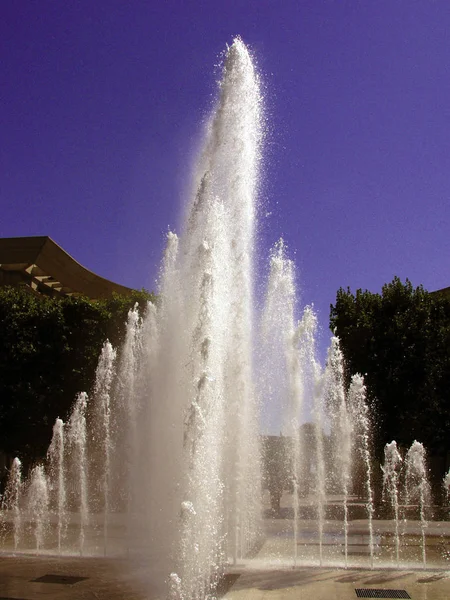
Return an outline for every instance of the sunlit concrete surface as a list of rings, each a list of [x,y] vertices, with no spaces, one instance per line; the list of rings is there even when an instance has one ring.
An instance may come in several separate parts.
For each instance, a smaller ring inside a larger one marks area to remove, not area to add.
[[[163,599],[167,596],[165,590],[157,590],[152,583],[152,570],[158,568],[157,563],[95,558],[18,557],[2,556],[0,560],[0,597],[18,600],[67,600],[71,599],[78,600],[150,600]],[[226,584],[221,592],[227,600],[334,600],[357,598],[355,589],[387,589],[406,590],[413,600],[448,600],[450,596],[450,570],[412,570],[402,571],[391,569],[356,569],[298,568],[271,570],[260,570],[237,566],[229,571],[237,576],[230,580],[235,582],[228,590]],[[49,574],[84,577],[87,578],[74,584],[50,583],[41,583],[34,580]]]
[[[368,589],[366,588],[405,590],[413,600],[448,600],[450,596],[450,571],[442,571],[353,570],[322,569],[300,569],[265,571],[248,571],[241,574],[227,594],[227,600],[340,600],[357,598],[355,589]]]

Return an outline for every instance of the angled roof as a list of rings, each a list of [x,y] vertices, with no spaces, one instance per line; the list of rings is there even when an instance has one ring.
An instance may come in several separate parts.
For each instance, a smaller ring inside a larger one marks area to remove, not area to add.
[[[110,297],[113,292],[123,295],[130,295],[133,291],[132,289],[118,284],[99,276],[81,265],[48,236],[30,237],[0,238],[0,270],[20,272],[36,287],[44,285],[62,294],[73,295],[83,295],[93,299],[97,299]]]
[[[450,297],[450,287],[447,287],[442,289],[432,292],[432,293],[442,295],[440,296]]]

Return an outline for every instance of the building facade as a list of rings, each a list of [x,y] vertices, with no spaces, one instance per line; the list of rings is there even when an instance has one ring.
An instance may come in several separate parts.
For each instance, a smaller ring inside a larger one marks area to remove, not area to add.
[[[132,294],[134,290],[101,277],[81,265],[48,236],[30,237],[0,238],[0,286],[10,285],[15,287],[24,286],[32,292],[55,296],[72,296],[76,295],[85,296],[91,299],[101,299],[111,297],[113,293],[128,296]]]

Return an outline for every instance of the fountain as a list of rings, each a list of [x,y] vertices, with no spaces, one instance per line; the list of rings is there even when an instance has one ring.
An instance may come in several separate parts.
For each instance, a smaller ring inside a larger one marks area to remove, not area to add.
[[[356,374],[352,378],[348,394],[350,409],[354,426],[355,441],[354,445],[359,451],[359,455],[363,462],[365,478],[366,506],[368,523],[370,563],[373,569],[374,564],[374,541],[373,528],[374,498],[372,484],[372,470],[370,444],[370,437],[371,427],[369,411],[366,399],[366,390],[363,379],[360,375]]]
[[[444,477],[443,482],[444,492],[446,497],[446,501],[450,503],[450,469]]]
[[[87,440],[86,429],[86,418],[87,394],[82,391],[77,398],[69,421],[67,425],[67,439],[69,452],[66,459],[69,464],[70,473],[76,483],[72,501],[73,509],[78,513],[79,517],[78,552],[82,557],[84,549],[85,531],[88,522],[88,513],[89,515],[87,488],[87,478],[88,468],[86,456],[86,444]]]
[[[169,231],[159,283],[159,304],[149,304],[143,316],[136,306],[129,314],[123,347],[115,349],[105,341],[91,395],[80,393],[67,423],[57,419],[46,464],[36,465],[23,483],[19,459],[14,460],[2,505],[4,550],[14,552],[143,557],[161,586],[168,582],[171,597],[183,600],[213,597],[226,566],[317,565],[350,566],[401,565],[401,501],[417,505],[423,566],[428,559],[426,552],[427,507],[430,503],[424,448],[415,442],[403,461],[395,441],[386,446],[383,470],[384,500],[393,513],[393,523],[375,519],[375,471],[381,471],[372,456],[371,421],[363,378],[355,374],[347,390],[339,338],[332,338],[325,369],[317,361],[315,343],[317,319],[312,307],[307,307],[298,321],[294,266],[281,239],[272,250],[266,297],[261,320],[255,307],[254,274],[258,184],[264,134],[261,84],[249,51],[239,37],[226,51],[217,102],[206,128],[204,142],[193,178],[193,188],[181,237]],[[261,427],[269,449],[277,430],[277,450],[270,457],[273,468],[261,463]],[[406,464],[406,493],[402,496],[402,466]],[[276,492],[279,500],[269,508],[268,496]],[[394,531],[394,558],[388,541]],[[276,474],[278,490],[269,481]]]
[[[58,418],[54,424],[52,441],[48,450],[48,475],[51,481],[54,482],[51,491],[54,495],[53,505],[57,518],[57,538],[58,554],[61,554],[61,546],[65,532],[66,518],[66,487],[65,476],[64,453],[64,424],[62,420]]]
[[[20,461],[16,456],[12,463],[5,491],[2,500],[2,512],[4,516],[7,510],[12,513],[12,526],[13,548],[15,552],[18,548],[20,540],[21,524],[21,515],[20,504],[19,504],[22,486],[22,481],[21,470],[22,466]],[[7,523],[6,519],[4,517],[2,525],[2,541],[5,542],[5,531]]]
[[[399,529],[399,483],[400,471],[402,460],[395,441],[385,445],[385,459],[383,469],[383,491],[391,505],[394,514],[395,532],[395,553],[397,568],[399,565],[399,550],[400,546]]]
[[[26,495],[26,518],[29,524],[29,530],[33,533],[35,541],[35,548],[37,555],[43,546],[49,525],[49,498],[47,480],[43,465],[37,465],[31,470],[29,483]]]
[[[405,482],[406,480],[405,491],[405,504],[415,503],[418,508],[421,533],[421,543],[423,563],[426,566],[426,529],[428,526],[426,513],[431,503],[431,492],[428,480],[425,451],[424,446],[415,440],[407,453],[405,459],[406,469]]]

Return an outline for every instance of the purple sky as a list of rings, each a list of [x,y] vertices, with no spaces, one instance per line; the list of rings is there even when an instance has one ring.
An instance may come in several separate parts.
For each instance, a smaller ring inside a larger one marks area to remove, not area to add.
[[[297,263],[302,303],[315,303],[323,329],[327,329],[329,308],[340,285],[377,291],[396,274],[431,290],[450,286],[450,2],[446,0],[260,0],[189,2],[166,0],[56,1],[2,0],[0,24],[0,236],[49,235],[88,269],[127,286],[153,288],[167,227],[176,229],[203,120],[210,107],[218,74],[214,69],[219,54],[237,33],[253,48],[265,81],[270,130],[267,148],[263,202],[261,244],[263,252],[283,234]]]

